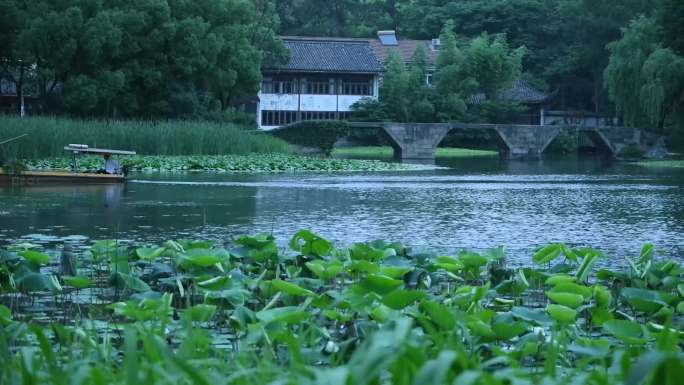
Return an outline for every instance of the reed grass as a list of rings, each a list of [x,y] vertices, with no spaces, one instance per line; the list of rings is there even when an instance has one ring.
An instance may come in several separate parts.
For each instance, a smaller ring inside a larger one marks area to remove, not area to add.
[[[0,116],[0,141],[27,133],[26,137],[2,146],[4,157],[8,159],[35,159],[51,157],[64,156],[63,146],[72,143],[86,144],[92,147],[133,150],[140,154],[159,155],[215,155],[261,153],[289,153],[289,146],[285,141],[257,131],[242,128],[236,125],[205,122],[179,121],[111,121],[81,120],[53,117],[36,117],[24,118],[5,116]]]

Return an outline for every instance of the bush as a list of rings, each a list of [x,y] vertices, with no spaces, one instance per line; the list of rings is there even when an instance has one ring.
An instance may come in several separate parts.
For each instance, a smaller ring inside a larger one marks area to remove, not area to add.
[[[304,121],[298,123],[271,131],[273,135],[295,145],[320,149],[326,156],[330,156],[336,142],[340,139],[350,134],[350,128],[346,121]]]
[[[645,151],[637,145],[629,145],[621,149],[617,154],[619,158],[630,159],[636,159],[643,158],[645,154]]]
[[[232,124],[223,124],[207,122],[179,121],[113,121],[79,120],[50,117],[35,117],[25,118],[0,116],[0,140],[28,133],[29,135],[4,147],[5,159],[32,159],[61,156],[65,155],[62,147],[71,143],[80,143],[95,147],[133,150],[140,154],[161,155],[207,155],[290,152],[288,143],[262,132],[251,130]]]
[[[570,154],[577,153],[579,148],[579,138],[577,133],[573,131],[561,130],[557,137],[551,142],[545,152],[549,154],[560,154],[565,155]]]

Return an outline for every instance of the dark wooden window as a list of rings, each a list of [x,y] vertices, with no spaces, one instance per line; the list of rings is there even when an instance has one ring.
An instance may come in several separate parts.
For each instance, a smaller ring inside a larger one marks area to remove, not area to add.
[[[263,82],[262,80],[261,92],[265,94],[297,94],[297,84],[295,79],[280,79],[264,78]]]
[[[289,124],[297,121],[297,111],[271,110],[265,110],[261,112],[261,126],[279,126]]]
[[[343,80],[341,84],[341,90],[340,94],[345,95],[372,95],[372,82],[368,81],[353,81]]]
[[[303,83],[303,94],[326,95],[334,95],[336,90],[335,83],[329,80],[308,80]]]
[[[336,118],[337,112],[333,111],[301,111],[301,120],[305,121],[312,120],[335,120]]]

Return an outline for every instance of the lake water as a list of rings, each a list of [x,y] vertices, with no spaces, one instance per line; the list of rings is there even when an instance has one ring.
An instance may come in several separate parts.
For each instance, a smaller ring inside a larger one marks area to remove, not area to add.
[[[136,174],[127,185],[0,188],[0,242],[20,240],[36,243],[60,244],[66,241],[86,243],[92,239],[116,238],[138,244],[181,238],[197,238],[225,241],[243,234],[272,233],[283,243],[299,229],[310,229],[342,245],[377,239],[401,241],[415,248],[450,253],[462,248],[481,249],[504,245],[513,264],[528,264],[534,247],[548,243],[562,241],[572,245],[587,245],[601,249],[615,261],[638,254],[643,243],[651,242],[661,249],[661,255],[677,257],[684,255],[684,171],[657,171],[626,164],[604,162],[596,159],[546,160],[539,162],[506,162],[495,159],[437,160],[449,169],[403,173],[244,175],[216,174]]]

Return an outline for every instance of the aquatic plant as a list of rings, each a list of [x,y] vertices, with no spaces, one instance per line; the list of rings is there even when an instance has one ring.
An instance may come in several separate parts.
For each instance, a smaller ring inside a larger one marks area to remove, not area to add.
[[[684,311],[684,268],[676,261],[658,259],[653,245],[645,245],[637,257],[627,259],[627,269],[594,269],[596,262],[606,257],[596,249],[571,247],[559,243],[540,248],[531,258],[532,267],[507,269],[503,247],[484,253],[464,251],[450,255],[417,254],[401,244],[376,241],[339,248],[310,230],[297,231],[284,250],[271,235],[244,236],[224,245],[184,240],[136,247],[113,241],[98,241],[79,257],[74,278],[58,274],[56,259],[28,244],[17,244],[0,253],[0,349],[0,383],[33,383],[270,384],[443,384],[679,384],[684,368],[682,315]],[[36,310],[47,303],[78,303],[78,307],[42,309],[47,315],[37,316]]]
[[[135,151],[140,154],[163,155],[238,154],[261,153],[288,153],[290,149],[288,144],[284,141],[259,131],[242,128],[234,125],[205,122],[177,121],[112,121],[80,120],[52,117],[22,117],[0,116],[0,127],[2,127],[2,139],[28,134],[29,135],[6,146],[7,159],[39,159],[66,155],[63,149],[66,144],[75,143],[86,144],[92,147],[122,149]]]
[[[391,146],[379,146],[373,147],[369,146],[359,147],[354,147],[338,147],[333,150],[332,155],[336,157],[366,159],[388,159],[393,157],[394,152]],[[436,149],[436,156],[443,158],[470,158],[493,157],[498,157],[499,155],[497,151],[470,149],[466,148],[450,148],[440,147]]]
[[[339,171],[380,171],[424,169],[424,166],[366,160],[334,159],[281,154],[250,154],[248,155],[209,155],[187,156],[134,156],[121,158],[121,163],[133,171],[203,171],[226,172],[287,172],[310,171],[330,172]],[[72,160],[65,158],[52,158],[26,162],[30,168],[39,170],[50,169],[70,169]],[[101,157],[86,157],[78,159],[80,169],[93,171],[103,168],[103,161]]]

